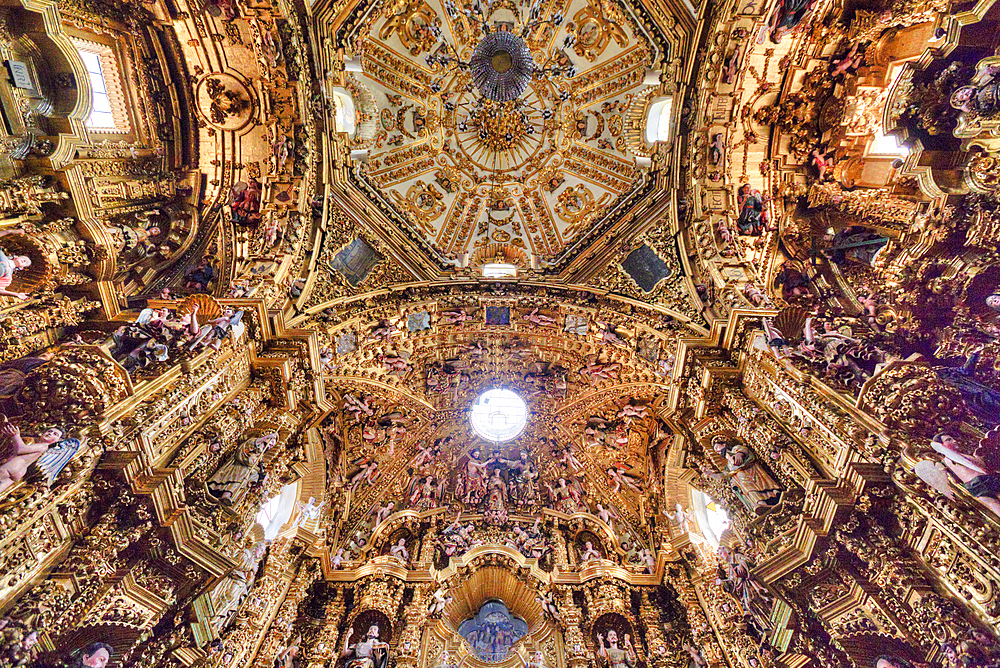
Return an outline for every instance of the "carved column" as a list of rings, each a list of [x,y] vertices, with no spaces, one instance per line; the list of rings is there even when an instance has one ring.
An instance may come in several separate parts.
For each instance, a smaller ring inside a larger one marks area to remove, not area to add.
[[[640,593],[640,619],[644,627],[649,656],[649,661],[653,668],[660,668],[667,665],[666,643],[662,631],[658,610],[650,599],[651,590],[643,589]]]
[[[339,651],[338,640],[338,625],[343,616],[345,608],[344,589],[339,587],[335,591],[333,597],[327,602],[324,612],[324,622],[315,639],[315,644],[308,653],[308,661],[307,668],[321,668],[328,659],[337,655]]]
[[[726,666],[725,655],[716,636],[715,632],[704,611],[695,586],[686,574],[680,574],[670,581],[687,613],[688,623],[691,629],[695,646],[699,648],[711,668]]]
[[[422,583],[414,587],[412,600],[404,612],[404,620],[405,626],[398,637],[396,664],[401,668],[409,668],[419,665],[419,650],[421,634],[427,618],[427,609],[429,596],[433,585],[428,583]]]
[[[293,624],[298,615],[298,609],[309,588],[322,573],[316,561],[310,560],[302,562],[297,570],[278,612],[271,623],[251,665],[255,668],[271,668],[278,653],[288,646],[293,637]],[[234,665],[240,665],[237,661]]]
[[[564,638],[567,655],[567,663],[570,668],[582,668],[595,659],[589,649],[582,631],[583,615],[574,602],[573,589],[567,588],[562,592],[562,600],[559,605],[559,609],[562,620],[565,625]]]

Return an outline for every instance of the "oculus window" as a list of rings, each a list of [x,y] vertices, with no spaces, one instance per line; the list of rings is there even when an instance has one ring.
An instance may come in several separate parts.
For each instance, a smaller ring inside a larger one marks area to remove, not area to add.
[[[482,393],[473,404],[470,415],[470,422],[475,432],[483,439],[494,442],[508,441],[516,437],[523,431],[527,421],[527,408],[523,399],[513,391],[503,388],[493,388]]]

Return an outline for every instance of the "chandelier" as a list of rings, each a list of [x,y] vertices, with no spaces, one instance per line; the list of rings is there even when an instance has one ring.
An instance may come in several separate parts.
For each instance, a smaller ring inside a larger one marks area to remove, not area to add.
[[[561,11],[542,19],[542,0],[534,0],[524,17],[521,7],[514,8],[509,1],[500,0],[496,9],[491,1],[484,6],[483,0],[468,0],[461,8],[452,0],[444,0],[443,5],[452,25],[464,23],[481,33],[468,58],[463,58],[458,47],[446,39],[440,25],[427,26],[428,32],[438,44],[424,59],[440,75],[430,86],[432,93],[442,93],[444,81],[453,74],[464,73],[468,76],[452,78],[449,87],[459,81],[466,93],[453,98],[454,88],[443,94],[445,112],[453,114],[457,141],[472,159],[492,163],[490,184],[486,193],[487,204],[484,236],[476,245],[490,243],[493,220],[489,211],[508,211],[508,192],[502,184],[512,182],[507,172],[535,155],[548,131],[554,131],[552,102],[560,104],[572,96],[567,87],[551,80],[556,77],[569,79],[577,76],[577,69],[564,52],[576,44],[576,31],[571,25],[559,48],[536,59],[526,41],[536,41],[540,31],[547,26],[557,30],[566,20]],[[497,21],[491,26],[490,19],[499,8],[513,13],[513,21]],[[533,81],[548,81],[549,86],[529,88]]]
[[[563,66],[556,65],[552,56],[537,66],[524,39],[547,24],[557,28],[564,22],[564,17],[560,12],[547,19],[541,19],[541,0],[536,0],[529,9],[527,19],[516,15],[516,23],[508,30],[490,25],[488,19],[494,12],[492,2],[484,8],[480,0],[473,0],[461,10],[452,0],[445,0],[444,7],[453,23],[459,20],[462,13],[469,21],[479,25],[483,35],[468,60],[461,59],[457,48],[444,39],[440,25],[429,26],[430,34],[442,44],[426,57],[427,64],[440,66],[446,71],[468,71],[476,88],[483,98],[497,102],[513,102],[525,92],[533,77],[561,76],[571,78],[577,74],[577,68],[571,64]],[[576,42],[576,33],[570,32],[563,40],[562,49],[570,49]],[[432,91],[439,92],[441,87],[439,80],[431,85]]]

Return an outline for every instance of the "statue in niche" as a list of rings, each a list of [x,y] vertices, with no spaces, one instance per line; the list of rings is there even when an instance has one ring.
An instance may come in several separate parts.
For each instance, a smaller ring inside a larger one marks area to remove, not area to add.
[[[24,478],[33,464],[43,473],[46,485],[51,485],[59,474],[85,443],[86,439],[67,438],[65,429],[60,426],[52,426],[31,437],[22,437],[20,429],[12,424],[6,423],[0,431],[9,441],[6,453],[0,456],[0,494]]]
[[[780,499],[783,488],[768,472],[762,465],[754,452],[745,444],[741,442],[730,443],[725,436],[719,435],[712,438],[712,448],[725,458],[727,463],[725,475],[732,480],[733,489],[748,508],[755,512],[760,513],[777,504]]]
[[[595,560],[600,560],[603,558],[599,550],[594,545],[592,541],[584,541],[584,548],[580,554],[580,562],[584,563]]]
[[[737,206],[739,210],[737,225],[740,234],[748,236],[760,236],[768,226],[768,215],[765,196],[758,190],[753,190],[750,184],[743,184],[737,192]]]
[[[737,546],[720,545],[718,552],[720,560],[718,568],[718,578],[724,590],[738,600],[745,614],[749,616],[753,624],[761,633],[766,634],[770,628],[770,611],[771,597],[765,588],[755,580],[751,574],[753,565],[746,554]]]
[[[495,467],[487,482],[487,496],[486,507],[484,515],[487,523],[499,526],[505,523],[507,519],[507,494],[506,483],[502,477],[500,467]]]
[[[348,630],[345,639],[342,656],[349,657],[345,668],[387,668],[389,656],[389,645],[379,640],[379,627],[373,624],[369,628],[365,640],[352,645],[349,644],[354,632],[353,628]]]
[[[409,563],[409,552],[406,546],[406,538],[401,536],[395,544],[390,547],[389,554],[405,563]]]
[[[237,567],[228,573],[224,579],[212,590],[211,597],[215,614],[213,618],[213,625],[219,630],[227,628],[234,621],[237,611],[256,581],[258,567],[265,553],[266,543],[262,541],[255,543],[249,540],[237,558]]]
[[[624,647],[620,647],[617,632],[610,628],[607,632],[607,646],[603,634],[598,634],[599,647],[598,654],[606,664],[607,668],[634,668],[637,663],[637,655],[629,634],[624,634]]]
[[[583,507],[581,504],[582,493],[579,487],[579,483],[573,479],[573,483],[568,483],[566,477],[559,477],[555,489],[548,482],[546,486],[549,492],[552,507],[556,510],[569,514],[581,511]]]
[[[487,464],[480,460],[481,450],[477,448],[470,453],[461,473],[458,483],[464,491],[463,502],[471,506],[478,506],[482,501],[485,495],[486,485],[486,474]]]
[[[206,488],[209,495],[225,505],[235,505],[241,501],[251,485],[262,482],[265,475],[260,467],[261,461],[266,453],[277,444],[278,432],[272,432],[259,437],[247,439],[237,450],[216,472],[206,483]]]

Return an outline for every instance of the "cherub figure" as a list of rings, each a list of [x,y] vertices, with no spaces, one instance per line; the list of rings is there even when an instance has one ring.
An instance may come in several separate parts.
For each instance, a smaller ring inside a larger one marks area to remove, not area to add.
[[[557,326],[557,319],[539,313],[539,309],[535,308],[529,313],[523,316],[522,319],[537,326],[544,327],[548,327]]]
[[[358,422],[362,422],[364,418],[373,416],[374,410],[369,406],[368,399],[363,397],[359,398],[349,394],[344,394],[344,410],[352,415]]]

